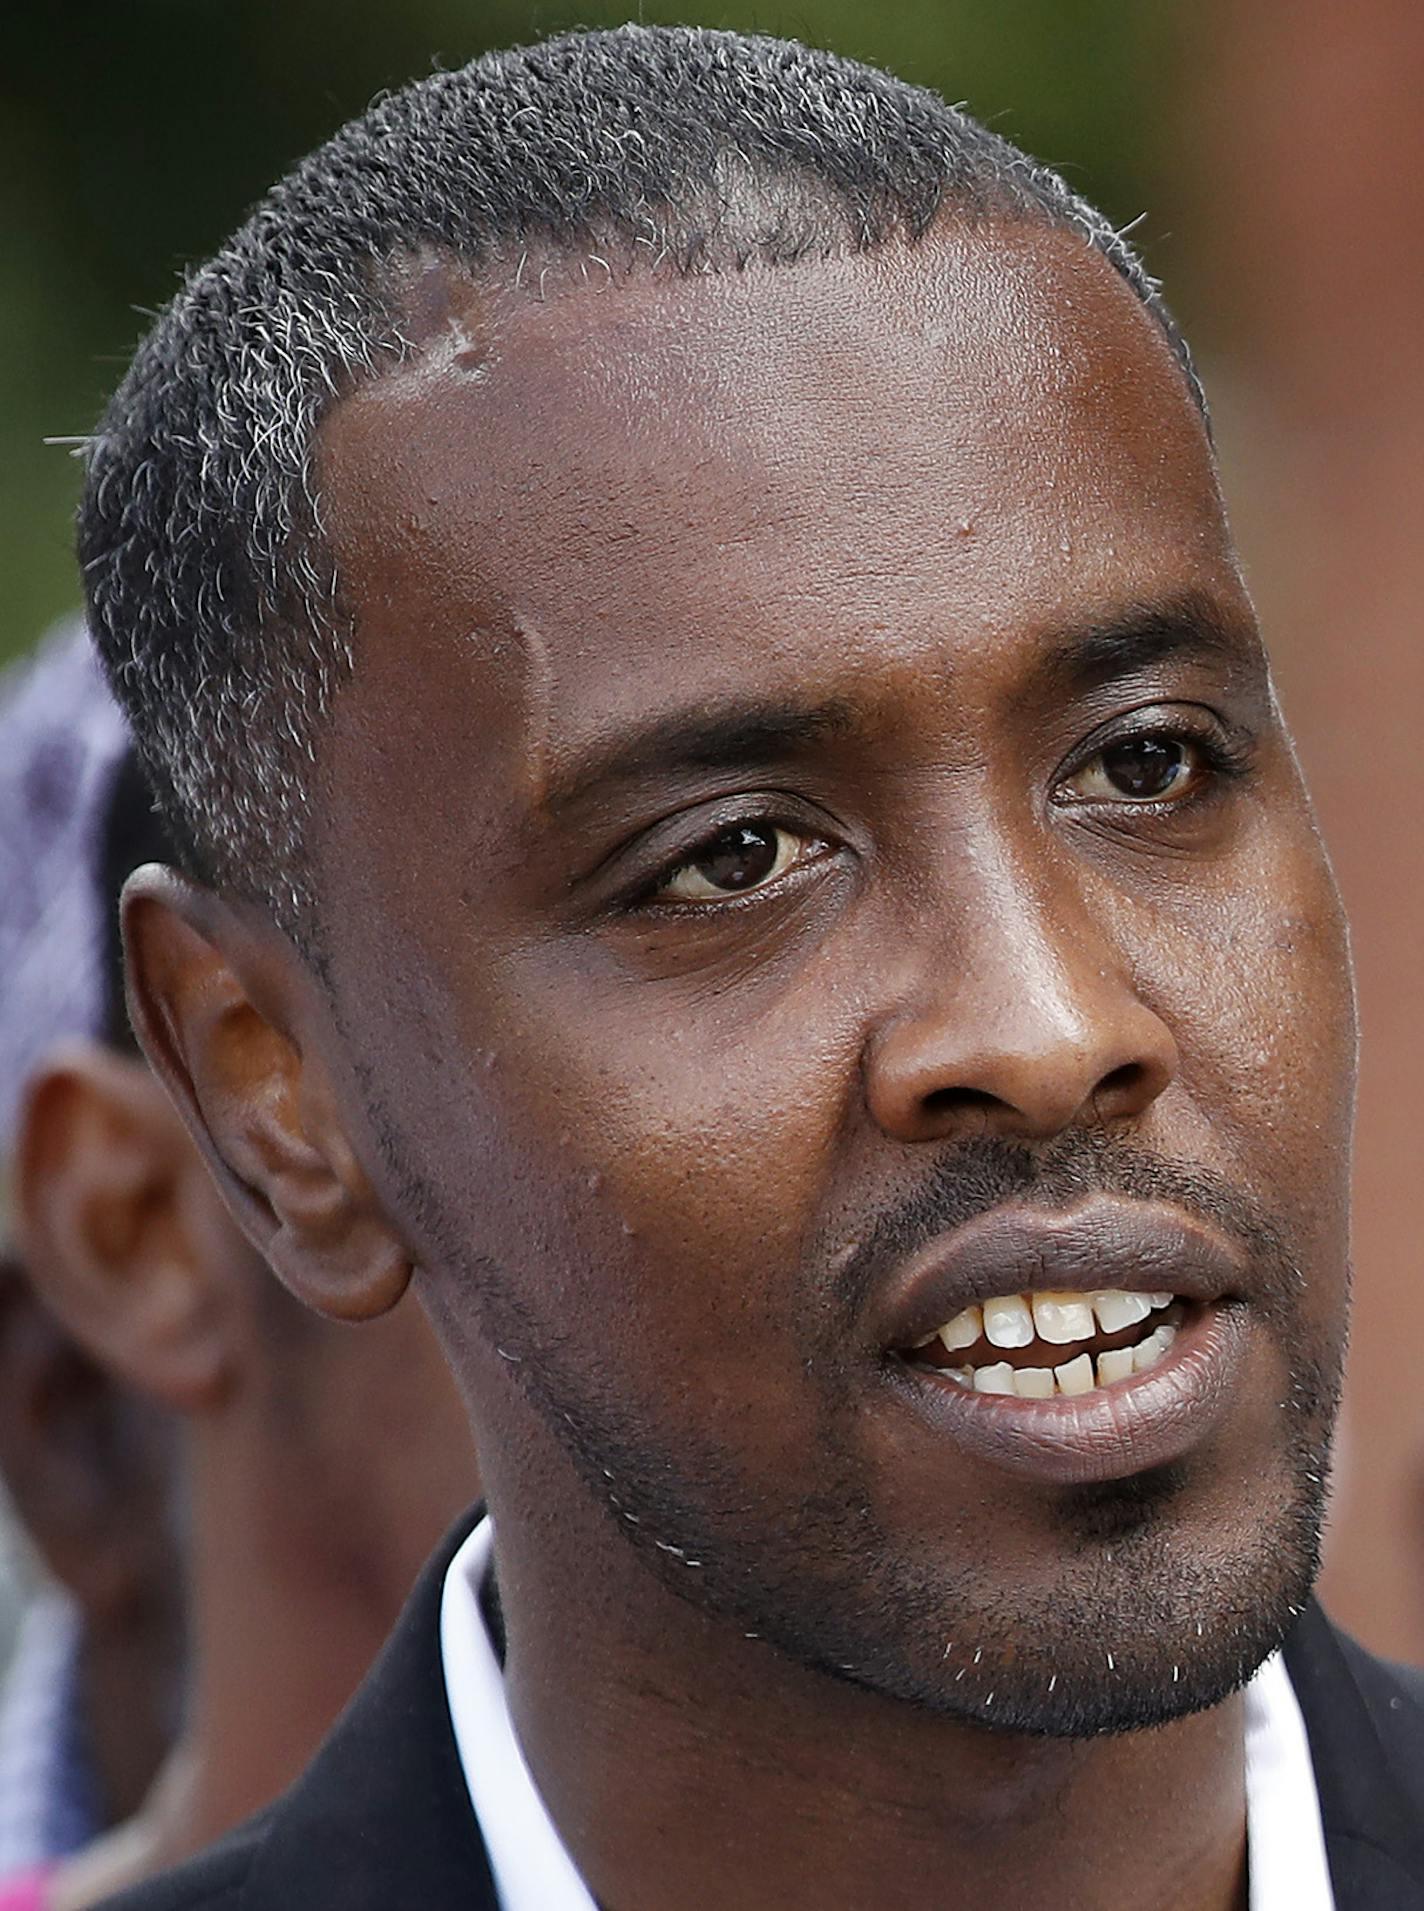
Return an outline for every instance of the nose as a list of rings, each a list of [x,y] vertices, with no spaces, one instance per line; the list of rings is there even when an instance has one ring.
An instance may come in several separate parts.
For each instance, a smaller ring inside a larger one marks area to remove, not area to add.
[[[1178,1053],[1171,1030],[1141,997],[1112,941],[1085,919],[1081,904],[1065,908],[1061,898],[1036,900],[1018,886],[973,942],[957,959],[936,936],[921,968],[922,980],[874,1032],[865,1055],[865,1086],[871,1116],[886,1134],[908,1141],[934,1140],[962,1133],[1045,1140],[1073,1126],[1127,1121],[1144,1114],[1178,1073]]]

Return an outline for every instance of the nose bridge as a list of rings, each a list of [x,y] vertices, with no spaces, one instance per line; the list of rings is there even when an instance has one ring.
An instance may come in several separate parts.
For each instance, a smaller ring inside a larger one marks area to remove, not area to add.
[[[1139,993],[1130,956],[1092,905],[1082,866],[1042,829],[1013,833],[991,826],[959,841],[921,897],[924,914],[909,942],[911,980],[867,1060],[870,1100],[882,1126],[917,1136],[965,1122],[1033,1135],[1051,1135],[1077,1120],[1137,1115],[1162,1091],[1177,1069],[1176,1048],[1169,1030]]]
[[[1090,911],[1077,873],[1040,840],[1030,849],[995,832],[976,847],[970,885],[982,934],[970,933],[971,970],[981,970],[986,995],[1002,1003],[1007,1023],[1022,1025],[1022,1041],[1084,1043],[1116,992],[1111,977],[1121,969],[1121,955]]]

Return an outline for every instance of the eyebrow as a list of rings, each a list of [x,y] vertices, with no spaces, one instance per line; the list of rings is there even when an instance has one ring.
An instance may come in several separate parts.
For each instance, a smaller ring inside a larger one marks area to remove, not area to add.
[[[1241,665],[1252,660],[1259,650],[1254,627],[1248,619],[1231,614],[1208,593],[1194,590],[1180,593],[1154,603],[1130,605],[1056,634],[1039,665],[1044,675],[1082,689],[1100,686],[1185,653]]]
[[[849,704],[837,699],[812,704],[764,698],[731,700],[650,720],[601,753],[581,758],[548,786],[546,801],[552,811],[567,810],[608,785],[692,770],[738,769],[804,754],[829,737],[846,733],[854,724]]]
[[[856,729],[855,711],[844,698],[802,703],[784,697],[735,699],[653,717],[603,750],[580,756],[550,782],[544,800],[551,814],[566,812],[610,786],[692,771],[737,770],[803,756],[829,738],[848,735]],[[1229,617],[1206,592],[1188,591],[1149,605],[1130,605],[1055,634],[1036,666],[1037,673],[1053,682],[1067,682],[1080,691],[1152,666],[1182,652],[1221,657],[1239,665],[1253,654],[1253,630],[1246,621]]]

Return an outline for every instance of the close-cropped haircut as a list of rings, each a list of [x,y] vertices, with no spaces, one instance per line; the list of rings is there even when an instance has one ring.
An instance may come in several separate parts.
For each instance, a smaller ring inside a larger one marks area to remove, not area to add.
[[[1189,356],[1152,280],[1121,235],[1057,176],[935,95],[881,72],[795,43],[697,29],[625,27],[490,55],[387,96],[296,167],[210,262],[191,273],[142,344],[90,443],[78,542],[93,631],[188,867],[201,878],[262,901],[295,933],[310,931],[310,891],[302,838],[321,717],[353,662],[354,633],[324,532],[312,451],[318,422],[340,396],[413,352],[402,326],[400,266],[422,257],[536,286],[549,261],[575,261],[586,273],[735,271],[871,250],[895,238],[914,243],[946,207],[968,220],[1031,220],[1072,230],[1110,262],[1159,323],[1196,393]]]

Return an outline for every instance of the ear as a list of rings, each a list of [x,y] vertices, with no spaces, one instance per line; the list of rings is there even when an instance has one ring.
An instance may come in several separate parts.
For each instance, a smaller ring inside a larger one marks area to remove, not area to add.
[[[167,869],[151,865],[133,874],[124,891],[123,916],[130,1015],[145,1051],[217,1180],[225,1204],[256,1249],[297,1297],[331,1319],[358,1320],[387,1312],[407,1289],[413,1269],[405,1246],[390,1224],[347,1132],[318,1038],[330,1036],[330,1014],[306,965],[275,926]]]
[[[20,1112],[16,1144],[16,1193],[20,1251],[31,1285],[96,1365],[168,1406],[194,1412],[216,1402],[231,1378],[238,1358],[237,1325],[223,1278],[191,1236],[183,1183],[200,1171],[167,1098],[142,1062],[96,1044],[72,1044],[52,1053],[28,1081]]]

